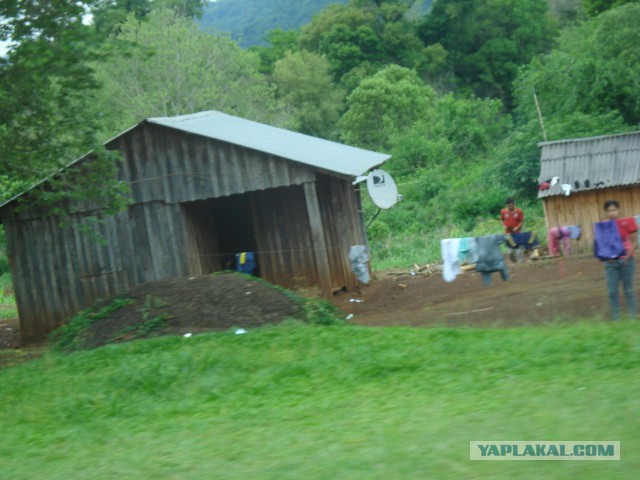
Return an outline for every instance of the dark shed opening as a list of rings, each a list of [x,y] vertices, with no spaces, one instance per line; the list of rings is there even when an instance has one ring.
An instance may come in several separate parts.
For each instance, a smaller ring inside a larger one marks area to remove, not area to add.
[[[257,252],[257,244],[254,229],[251,194],[242,194],[191,202],[184,202],[182,206],[187,220],[188,234],[190,240],[189,255],[191,265],[202,274],[207,274],[222,270],[232,270],[236,268],[236,255],[245,252]]]

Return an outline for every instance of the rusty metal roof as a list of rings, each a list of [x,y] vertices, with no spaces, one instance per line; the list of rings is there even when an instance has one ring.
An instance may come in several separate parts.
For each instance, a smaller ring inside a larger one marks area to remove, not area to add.
[[[354,177],[362,174],[386,161],[391,155],[371,151],[326,140],[225,114],[217,111],[207,111],[193,114],[171,117],[163,117],[147,118],[147,122],[230,143],[270,154],[318,168]]]
[[[571,185],[570,193],[630,185],[640,184],[640,131],[618,134],[538,143],[541,153],[539,184],[557,177],[559,181],[548,189],[539,191],[538,198],[543,198],[565,194],[562,188],[563,184]]]

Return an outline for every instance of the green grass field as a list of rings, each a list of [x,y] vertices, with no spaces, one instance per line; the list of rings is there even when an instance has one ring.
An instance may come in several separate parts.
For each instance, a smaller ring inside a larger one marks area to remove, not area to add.
[[[258,329],[239,336],[228,332],[184,338],[173,337],[144,340],[66,355],[50,353],[37,360],[0,371],[0,433],[0,478],[15,479],[344,479],[541,479],[633,479],[640,469],[640,322],[586,323],[512,329],[444,329],[368,328],[352,326],[323,327],[292,323]],[[620,440],[622,461],[569,461],[480,462],[468,460],[470,440]]]

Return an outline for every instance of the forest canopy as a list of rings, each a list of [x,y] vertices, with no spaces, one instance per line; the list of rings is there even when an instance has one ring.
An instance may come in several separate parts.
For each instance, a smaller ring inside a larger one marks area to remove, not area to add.
[[[99,159],[86,180],[59,177],[59,184],[38,201],[51,202],[82,196],[122,209],[123,186],[109,182],[119,159],[100,149],[101,143],[147,117],[215,110],[393,155],[386,167],[398,180],[405,200],[370,226],[372,241],[421,235],[441,228],[473,229],[494,218],[508,195],[535,209],[539,154],[537,145],[544,137],[533,98],[535,91],[548,140],[637,130],[640,119],[640,3],[636,1],[514,0],[438,0],[432,3],[398,0],[326,2],[322,9],[286,25],[255,8],[255,2],[234,0],[246,21],[269,25],[258,44],[247,48],[227,33],[206,28],[208,15],[229,2],[222,0],[215,5],[198,0],[101,0],[36,2],[21,0],[0,3],[0,39],[9,42],[9,51],[0,61],[0,197],[5,200],[52,174],[85,152],[95,150]],[[286,0],[268,2],[286,11]],[[295,2],[306,7],[319,2]]]

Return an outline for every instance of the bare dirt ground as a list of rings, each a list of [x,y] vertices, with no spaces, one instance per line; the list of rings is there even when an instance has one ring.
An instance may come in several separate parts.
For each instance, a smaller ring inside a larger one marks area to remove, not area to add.
[[[548,258],[515,264],[507,260],[511,278],[505,283],[497,273],[493,274],[492,285],[483,286],[481,274],[472,270],[462,273],[452,283],[445,282],[440,273],[429,276],[411,275],[409,271],[378,273],[371,285],[362,287],[360,294],[344,294],[334,300],[343,311],[354,315],[352,322],[370,326],[399,325],[423,327],[439,325],[458,326],[498,326],[503,327],[541,323],[579,318],[608,317],[608,302],[604,281],[603,265],[589,254],[568,257]]]
[[[421,327],[448,325],[452,326],[505,327],[559,321],[570,321],[576,318],[608,318],[608,302],[605,289],[603,266],[588,253],[564,258],[548,258],[516,264],[507,261],[512,278],[504,283],[496,273],[490,286],[483,285],[480,274],[474,271],[464,272],[451,283],[444,282],[440,273],[430,275],[411,275],[408,271],[378,272],[370,285],[361,287],[359,293],[347,292],[336,295],[332,302],[348,316],[353,315],[349,322],[367,326],[399,325]],[[121,309],[92,328],[90,345],[97,346],[107,341],[125,341],[145,336],[143,323],[150,327],[159,316],[165,319],[163,328],[153,330],[154,334],[181,334],[233,328],[254,328],[267,323],[276,323],[286,318],[300,318],[299,308],[289,296],[260,282],[231,275],[173,279],[147,283],[127,293],[134,303]],[[0,348],[19,348],[19,324],[16,319],[0,320]]]
[[[20,346],[19,329],[19,322],[17,318],[11,318],[7,319],[0,319],[0,349],[14,348],[18,348]]]

